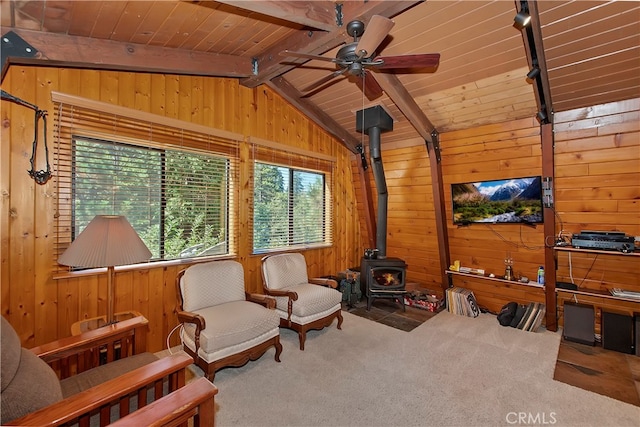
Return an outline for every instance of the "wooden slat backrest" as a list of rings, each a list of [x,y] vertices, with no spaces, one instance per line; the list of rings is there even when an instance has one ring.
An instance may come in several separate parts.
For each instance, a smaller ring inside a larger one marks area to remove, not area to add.
[[[55,370],[61,380],[99,365],[146,351],[146,335],[148,322],[142,315],[134,318],[103,327],[74,336],[66,337],[50,343],[30,349]]]

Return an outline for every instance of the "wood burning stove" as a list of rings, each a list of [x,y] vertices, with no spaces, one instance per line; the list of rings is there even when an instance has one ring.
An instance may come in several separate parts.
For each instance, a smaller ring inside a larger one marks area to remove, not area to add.
[[[356,131],[366,133],[369,137],[369,145],[372,171],[377,189],[377,201],[376,248],[367,250],[361,262],[361,289],[367,299],[367,310],[370,310],[373,298],[399,298],[405,311],[405,278],[407,266],[404,261],[398,258],[387,258],[386,254],[388,195],[382,160],[380,134],[393,129],[393,120],[381,106],[374,106],[367,109],[358,111],[356,115]]]
[[[407,266],[403,260],[398,258],[371,259],[363,258],[361,262],[361,278],[362,291],[365,295],[367,299],[367,310],[369,311],[374,298],[399,298],[404,310],[406,310],[404,301],[404,297],[407,292],[405,288],[405,284],[406,270]]]

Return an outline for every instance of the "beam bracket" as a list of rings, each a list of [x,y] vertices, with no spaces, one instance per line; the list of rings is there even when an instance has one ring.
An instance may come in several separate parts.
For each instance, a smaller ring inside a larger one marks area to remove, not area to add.
[[[355,147],[358,152],[360,156],[363,170],[367,170],[368,166],[366,158],[365,149],[363,145],[359,144]]]
[[[438,131],[434,129],[431,133],[431,141],[426,141],[427,144],[431,143],[433,146],[433,151],[436,157],[437,164],[441,163],[441,152],[439,142],[439,135]]]

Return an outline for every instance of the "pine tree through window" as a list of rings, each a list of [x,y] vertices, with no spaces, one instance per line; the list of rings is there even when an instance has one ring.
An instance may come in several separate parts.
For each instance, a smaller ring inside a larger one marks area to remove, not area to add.
[[[305,247],[327,243],[326,217],[328,213],[325,204],[325,175],[321,173],[296,169],[277,165],[254,162],[254,198],[253,249],[255,253],[290,247]]]
[[[151,251],[153,260],[168,260],[180,258],[227,254],[229,250],[227,241],[229,210],[229,159],[222,156],[211,155],[173,149],[161,149],[88,138],[75,137],[73,146],[72,184],[72,221],[73,237],[77,236],[97,214],[116,214],[125,216]]]

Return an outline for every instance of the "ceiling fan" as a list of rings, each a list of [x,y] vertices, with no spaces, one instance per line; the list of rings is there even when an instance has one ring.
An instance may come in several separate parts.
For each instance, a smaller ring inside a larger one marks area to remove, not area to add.
[[[387,70],[392,69],[401,69],[424,68],[434,69],[439,65],[440,53],[428,54],[413,54],[381,57],[377,57],[375,51],[386,37],[395,23],[388,18],[378,15],[373,15],[365,31],[365,26],[362,21],[356,20],[349,22],[346,28],[347,34],[353,37],[353,42],[346,44],[338,50],[335,58],[286,50],[281,53],[282,56],[289,56],[326,61],[336,64],[337,70],[301,90],[306,95],[337,77],[345,74],[357,77],[356,83],[369,99],[374,99],[382,95],[382,89],[369,69]]]

